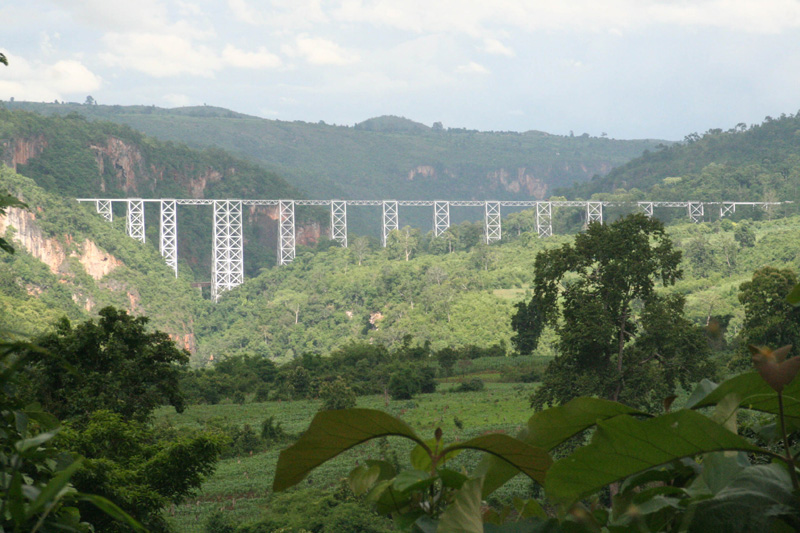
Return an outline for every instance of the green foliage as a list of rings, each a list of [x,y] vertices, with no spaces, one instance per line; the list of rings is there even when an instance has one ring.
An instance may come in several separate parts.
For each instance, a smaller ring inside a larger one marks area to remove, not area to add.
[[[484,381],[478,378],[475,378],[470,380],[462,382],[453,390],[456,392],[478,392],[484,390],[485,385]]]
[[[728,130],[712,129],[702,135],[692,134],[684,142],[662,147],[616,168],[606,175],[575,186],[568,190],[558,190],[555,194],[564,194],[571,198],[590,198],[597,193],[612,193],[620,188],[645,191],[650,200],[685,200],[773,201],[798,200],[797,182],[800,177],[800,159],[797,154],[800,141],[796,132],[800,127],[800,113],[776,118],[766,117],[763,123],[749,126],[742,124]],[[769,218],[792,206],[774,206],[768,210],[740,208],[734,217]]]
[[[343,379],[338,375],[334,380],[322,383],[319,390],[319,395],[323,402],[321,409],[327,410],[338,409],[346,409],[355,407],[356,403],[356,395]]]
[[[211,433],[178,436],[168,439],[157,437],[153,429],[135,420],[126,420],[119,414],[106,411],[95,411],[81,427],[71,423],[59,438],[58,446],[87,458],[82,467],[73,477],[77,489],[92,491],[114,501],[153,531],[166,531],[166,525],[160,511],[170,502],[179,502],[199,487],[204,478],[212,472],[224,442],[220,436]],[[81,514],[101,531],[128,531],[117,526],[107,517],[89,507],[81,506]]]
[[[378,194],[386,198],[454,198],[496,197],[504,199],[519,198],[518,188],[496,184],[512,181],[520,168],[553,187],[583,181],[640,155],[644,149],[654,149],[658,141],[650,140],[623,141],[592,137],[551,135],[541,132],[479,132],[451,128],[433,129],[396,117],[380,117],[365,121],[358,127],[266,120],[208,107],[161,109],[148,106],[60,105],[6,102],[6,108],[25,109],[45,114],[80,113],[92,118],[123,123],[155,137],[196,146],[212,146],[243,154],[267,168],[277,170],[300,189],[328,198],[368,198]],[[353,224],[359,213],[348,213],[349,222]],[[246,196],[241,192],[234,197]]]
[[[312,469],[356,444],[385,435],[400,435],[418,443],[411,455],[411,469],[398,472],[384,461],[370,461],[352,471],[348,479],[355,493],[364,493],[380,513],[391,514],[400,530],[417,531],[437,530],[484,531],[484,520],[494,521],[485,531],[518,531],[521,524],[544,526],[546,515],[539,504],[518,502],[514,504],[524,521],[512,522],[509,508],[484,514],[481,501],[523,468],[544,487],[550,501],[559,507],[560,524],[550,521],[548,530],[587,531],[626,531],[633,527],[648,531],[738,531],[789,530],[800,525],[800,503],[792,492],[800,488],[785,426],[786,417],[797,416],[800,403],[796,396],[799,385],[794,378],[800,365],[778,365],[777,372],[788,372],[786,389],[775,389],[761,365],[758,374],[744,374],[717,386],[703,382],[688,401],[691,408],[716,406],[710,417],[688,408],[652,417],[615,401],[580,397],[564,405],[535,413],[519,440],[501,435],[485,435],[456,446],[443,446],[439,429],[433,440],[423,442],[405,423],[377,411],[355,410],[338,412],[335,417],[316,416],[301,440],[280,455],[275,482],[276,491],[297,483]],[[757,445],[736,434],[736,413],[739,408],[764,409],[765,400],[777,405],[777,418],[786,452],[782,455]],[[457,474],[439,464],[458,449],[473,447],[487,451],[494,457],[487,459],[471,474]],[[592,440],[549,465],[549,451],[593,427]],[[782,462],[783,466],[751,463],[745,453],[760,455]],[[607,509],[597,495],[613,484],[617,493]],[[592,503],[591,513],[580,501],[589,498]],[[334,440],[320,439],[322,435],[336,436]],[[768,360],[771,352],[762,352]]]
[[[142,526],[115,504],[99,495],[79,492],[73,484],[76,472],[82,467],[83,458],[72,456],[56,445],[56,437],[61,429],[58,420],[35,403],[24,407],[17,386],[19,368],[25,363],[24,352],[34,350],[31,345],[3,340],[0,344],[0,493],[0,528],[4,531],[49,531],[64,530],[86,532],[93,530],[86,514],[82,515],[79,507],[90,505],[90,511],[102,515],[104,520],[124,522],[130,530],[143,531]]]
[[[166,404],[173,405],[179,412],[184,406],[184,400],[178,385],[180,366],[188,363],[188,353],[177,348],[165,333],[146,331],[147,317],[132,317],[123,311],[109,307],[101,310],[99,321],[90,320],[74,326],[66,319],[58,323],[55,332],[39,338],[37,342],[48,355],[35,351],[27,353],[30,363],[25,370],[30,388],[29,394],[58,417],[65,419],[89,417],[92,412],[104,409],[118,413],[126,419],[143,421],[147,419],[156,407]]]
[[[639,405],[655,405],[670,392],[676,383],[688,385],[710,371],[707,362],[709,351],[703,332],[683,317],[684,299],[678,295],[660,296],[655,291],[656,280],[670,286],[683,275],[679,267],[681,254],[675,250],[661,223],[637,213],[607,225],[592,223],[586,232],[575,237],[574,244],[539,253],[534,264],[535,277],[534,296],[528,305],[519,305],[515,321],[518,342],[528,347],[534,346],[545,324],[553,325],[559,337],[559,354],[546,370],[542,386],[532,395],[532,405],[539,407],[561,403],[581,395],[597,395],[615,400],[622,398]]]
[[[800,309],[794,307],[785,299],[797,284],[797,276],[792,269],[781,269],[767,266],[753,272],[752,280],[741,284],[738,298],[744,309],[745,315],[741,337],[744,345],[769,346],[800,345]],[[738,362],[738,367],[744,366],[742,359],[750,356],[746,349],[741,349],[742,355]]]

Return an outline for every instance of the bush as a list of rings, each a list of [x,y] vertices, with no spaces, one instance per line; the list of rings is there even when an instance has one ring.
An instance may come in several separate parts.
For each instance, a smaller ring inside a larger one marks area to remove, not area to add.
[[[262,440],[269,444],[285,439],[287,435],[283,429],[280,422],[275,423],[274,416],[270,416],[262,422],[261,431],[261,436]]]
[[[462,382],[458,387],[454,389],[454,392],[476,392],[484,390],[485,386],[484,381],[478,378],[475,378],[468,381]]]
[[[324,382],[320,387],[320,398],[324,401],[319,410],[334,410],[351,408],[356,406],[356,395],[342,377],[338,376],[335,380],[328,382]]]

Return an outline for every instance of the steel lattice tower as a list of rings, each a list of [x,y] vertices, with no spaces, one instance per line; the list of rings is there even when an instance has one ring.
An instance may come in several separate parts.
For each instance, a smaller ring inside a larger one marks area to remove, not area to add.
[[[295,229],[295,202],[292,200],[279,200],[279,237],[278,264],[283,265],[291,263],[294,259],[296,250]]]
[[[160,250],[161,254],[168,266],[172,268],[177,278],[178,273],[177,258],[177,225],[176,200],[161,200],[160,205],[161,209],[160,226]]]
[[[537,232],[539,237],[547,237],[552,236],[552,207],[551,202],[537,202],[536,207],[536,218]]]
[[[399,229],[398,205],[398,201],[382,201],[383,211],[382,246],[387,247],[388,235],[393,231]]]
[[[593,222],[603,223],[603,202],[598,202],[588,201],[586,205],[587,207],[587,225]]]
[[[145,242],[145,231],[144,202],[140,199],[131,199],[127,201],[127,232],[129,236],[143,243]]]
[[[217,302],[222,292],[232,289],[243,282],[243,249],[242,226],[242,202],[230,200],[213,200],[214,215],[213,219],[214,223],[212,287],[212,298]]]
[[[101,215],[106,221],[110,222],[113,220],[112,201],[110,200],[99,200],[95,201],[97,213]]]
[[[485,238],[486,244],[490,244],[501,239],[502,235],[501,222],[501,212],[500,202],[487,202],[485,204]]]
[[[348,243],[347,236],[347,205],[345,201],[331,200],[331,239],[340,243],[341,247],[347,247]]]
[[[434,201],[434,235],[437,237],[441,236],[450,226],[450,204],[446,201]]]

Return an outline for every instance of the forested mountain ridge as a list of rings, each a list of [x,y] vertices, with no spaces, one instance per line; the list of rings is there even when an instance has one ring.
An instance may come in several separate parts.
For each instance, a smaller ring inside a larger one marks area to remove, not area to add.
[[[85,320],[105,306],[112,305],[138,315],[148,315],[154,327],[170,334],[179,345],[193,351],[196,345],[194,323],[208,305],[197,290],[191,288],[188,272],[177,278],[152,246],[135,241],[126,235],[122,218],[110,224],[94,213],[90,207],[45,191],[30,179],[13,172],[10,168],[0,166],[0,188],[28,203],[28,209],[10,208],[6,217],[0,218],[0,231],[16,248],[15,254],[0,254],[0,328],[25,335],[38,334],[50,327],[59,318],[65,316],[72,320]]]
[[[199,151],[178,143],[160,141],[144,135],[127,126],[101,121],[89,121],[77,114],[47,117],[23,111],[10,111],[0,108],[0,161],[32,179],[46,190],[67,197],[222,198],[300,198],[303,194],[275,174],[215,147]],[[196,272],[198,278],[208,280],[211,254],[211,209],[187,208],[179,213],[181,229],[178,233],[181,256]],[[250,243],[246,266],[250,273],[275,263],[275,254],[266,250],[275,250],[277,237],[276,207],[258,206],[245,211],[245,241]],[[298,215],[300,243],[315,241],[323,231],[320,213],[306,212]],[[147,213],[148,239],[158,239],[157,209]]]
[[[540,199],[549,196],[553,188],[587,180],[595,174],[603,174],[659,144],[656,140],[614,140],[602,137],[552,135],[541,132],[485,132],[445,127],[437,123],[433,128],[399,117],[376,117],[351,127],[261,119],[211,107],[165,109],[143,106],[117,106],[5,102],[6,109],[26,109],[44,114],[80,113],[90,118],[123,123],[157,138],[182,142],[197,147],[217,146],[243,156],[290,179],[291,183],[314,198],[377,199],[387,198],[408,199]]]
[[[590,198],[594,194],[607,194],[624,191],[646,193],[648,199],[671,200],[800,201],[800,112],[796,115],[782,115],[776,119],[768,117],[761,124],[748,126],[742,123],[728,130],[712,129],[701,135],[694,133],[687,135],[683,142],[661,147],[614,169],[605,176],[597,176],[590,181],[557,192],[571,198]]]

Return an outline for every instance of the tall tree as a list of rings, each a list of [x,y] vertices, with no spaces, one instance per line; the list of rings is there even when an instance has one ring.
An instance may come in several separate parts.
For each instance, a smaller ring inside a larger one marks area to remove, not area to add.
[[[27,369],[32,396],[60,419],[85,418],[93,412],[102,409],[117,413],[126,419],[145,421],[157,406],[171,404],[179,411],[183,411],[184,399],[179,387],[180,368],[188,363],[189,355],[185,350],[179,349],[166,333],[147,330],[147,317],[134,317],[112,307],[100,309],[98,321],[90,320],[74,326],[65,318],[58,323],[55,331],[38,339],[37,344],[44,349],[44,353],[33,351],[27,355],[32,362]]]
[[[745,367],[749,364],[749,352],[745,346],[749,344],[774,348],[790,344],[800,349],[800,308],[794,307],[787,302],[786,298],[798,282],[797,276],[793,270],[767,266],[753,272],[752,280],[741,284],[738,298],[744,307],[745,317],[742,330],[740,335],[743,345],[740,351],[741,356],[734,366]]]
[[[559,338],[559,354],[546,370],[542,385],[532,397],[533,406],[562,403],[580,395],[592,395],[644,405],[655,404],[673,388],[676,382],[689,383],[705,370],[709,350],[701,328],[692,325],[683,316],[683,300],[679,297],[664,298],[656,293],[656,281],[670,286],[683,275],[679,267],[681,256],[666,234],[662,222],[635,213],[608,225],[593,223],[570,244],[538,254],[534,263],[535,278],[533,298],[528,305],[520,306],[512,322],[517,346],[525,350],[534,349],[544,325],[553,325]]]

